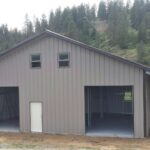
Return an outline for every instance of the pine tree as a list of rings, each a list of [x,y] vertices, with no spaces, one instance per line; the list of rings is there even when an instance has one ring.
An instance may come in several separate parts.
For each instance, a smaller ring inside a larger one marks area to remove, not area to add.
[[[127,11],[123,4],[124,3],[118,2],[117,1],[110,4],[110,11],[111,9],[108,20],[109,28],[109,34],[111,38],[111,40],[113,44],[118,44],[122,49],[127,48],[128,29],[128,18]]]
[[[78,30],[75,23],[73,19],[72,18],[68,24],[68,28],[67,31],[68,29],[67,36],[69,36],[71,38],[76,39],[80,38],[78,37],[78,33],[79,35]]]
[[[26,13],[25,17],[24,28],[24,32],[28,38],[28,36],[27,33],[29,21],[28,13],[27,15]]]
[[[11,30],[5,25],[0,25],[0,50],[6,49],[10,47],[17,42],[23,40],[28,37],[32,36],[34,34],[43,32],[47,28],[54,31],[88,44],[90,44],[93,46],[100,47],[106,50],[110,50],[111,52],[112,47],[120,46],[120,49],[131,48],[135,49],[137,44],[138,60],[145,64],[150,64],[150,58],[149,60],[150,51],[149,47],[150,39],[150,0],[134,0],[133,6],[131,6],[129,0],[125,6],[120,0],[108,0],[107,4],[104,0],[99,3],[99,6],[97,16],[100,20],[105,20],[106,26],[108,25],[107,30],[98,32],[97,24],[102,22],[96,21],[95,6],[90,7],[89,5],[82,4],[78,6],[75,6],[71,8],[68,7],[63,10],[59,8],[54,12],[52,11],[49,16],[48,20],[44,14],[40,19],[38,18],[33,22],[29,18],[27,14],[25,17],[24,28],[20,31],[16,29]]]
[[[81,4],[81,5],[77,7],[77,25],[79,29],[83,29],[83,26],[85,25],[83,25],[86,19],[87,19],[86,14],[86,10],[85,5]]]
[[[85,4],[85,10],[87,19],[90,21],[95,21],[96,17],[96,13],[95,15],[96,12],[96,9],[94,5],[91,7],[90,7],[88,3],[86,6]]]
[[[61,15],[62,17],[62,13],[60,8],[58,8],[58,10],[57,8],[55,12],[54,25],[54,31],[59,32],[57,33],[61,33],[62,20]]]
[[[94,4],[91,8],[90,12],[91,16],[91,20],[94,20],[95,22],[96,16],[96,6]]]
[[[143,42],[146,43],[146,31],[147,33],[146,29],[146,25],[144,20],[140,25],[139,27],[138,34],[138,40]]]
[[[32,23],[29,19],[28,14],[26,14],[25,17],[24,32],[26,37],[28,37],[32,35],[33,35],[34,31]]]
[[[71,12],[69,8],[65,8],[64,11],[63,11],[61,16],[62,20],[61,28],[61,32],[66,33],[67,33],[69,28],[68,29],[68,25],[73,23],[73,17]],[[71,22],[71,23],[70,24],[70,22]]]
[[[131,19],[132,27],[136,29],[139,29],[141,23],[145,13],[145,5],[144,0],[135,0],[134,3],[134,4],[131,10]]]
[[[122,10],[122,13],[120,13],[120,17],[119,20],[117,33],[118,35],[117,42],[119,46],[123,49],[129,48],[128,47],[128,42],[127,44],[128,34],[128,21],[127,14],[125,10]]]
[[[54,21],[55,17],[53,11],[51,11],[49,17],[49,26],[48,24],[49,27],[48,28],[53,31],[54,29]]]
[[[41,20],[41,30],[42,32],[46,30],[48,27],[47,18],[46,20],[46,16],[47,15],[43,14]]]
[[[98,18],[101,20],[106,20],[107,18],[107,12],[106,5],[104,1],[101,1],[99,5],[98,12]]]
[[[42,31],[41,28],[41,24],[38,18],[36,18],[35,25],[35,33],[40,33]]]
[[[141,40],[140,42],[137,46],[137,50],[138,60],[140,63],[144,63],[144,54],[145,56],[144,51],[145,51],[144,44]]]
[[[78,16],[78,12],[77,7],[74,6],[71,10],[71,13],[73,17],[74,22],[77,24]]]

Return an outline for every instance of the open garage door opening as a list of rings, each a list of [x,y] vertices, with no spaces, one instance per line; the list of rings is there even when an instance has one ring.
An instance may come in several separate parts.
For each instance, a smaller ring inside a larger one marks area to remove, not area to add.
[[[19,91],[18,87],[0,87],[0,131],[3,132],[15,132],[19,131]]]
[[[85,118],[86,130],[86,134],[92,136],[99,136],[118,137],[133,137],[134,133],[134,125],[133,104],[133,88],[130,86],[89,86],[85,87]]]

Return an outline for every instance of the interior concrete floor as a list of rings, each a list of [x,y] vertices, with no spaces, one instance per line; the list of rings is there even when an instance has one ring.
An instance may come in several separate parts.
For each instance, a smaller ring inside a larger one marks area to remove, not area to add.
[[[5,121],[0,121],[0,132],[19,132],[19,121],[17,120],[3,120]]]
[[[123,137],[132,138],[134,136],[133,121],[133,116],[131,115],[104,115],[104,117],[102,118],[99,116],[93,116],[92,118],[91,125],[92,126],[87,129],[87,135],[90,136],[95,136],[112,137]]]

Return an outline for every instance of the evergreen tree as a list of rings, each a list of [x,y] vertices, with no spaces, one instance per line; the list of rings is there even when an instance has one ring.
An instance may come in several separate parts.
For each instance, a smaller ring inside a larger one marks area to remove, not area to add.
[[[96,14],[96,9],[94,5],[91,7],[87,4],[88,5],[84,5],[86,14],[85,14],[88,20],[91,21],[95,21],[96,17],[96,16],[95,12]]]
[[[146,31],[146,25],[144,20],[140,25],[139,27],[138,34],[138,40],[144,42],[146,42],[146,34],[147,36]]]
[[[144,0],[134,0],[134,2],[133,6],[131,10],[131,19],[132,27],[136,29],[139,29],[141,23],[144,16],[145,10],[145,5]]]
[[[96,6],[94,4],[91,8],[90,12],[91,16],[91,18],[90,19],[95,21],[96,17]]]
[[[9,33],[7,25],[3,25],[5,24],[1,25],[0,30],[0,43],[1,49],[5,48],[6,50],[9,46],[9,41],[8,43],[9,39]]]
[[[26,14],[25,17],[25,22],[24,29],[25,37],[28,37],[32,35],[34,31],[32,23],[29,19],[28,14]]]
[[[145,51],[144,46],[144,44],[141,40],[140,42],[137,46],[137,50],[138,60],[140,63],[144,63],[144,54],[145,56],[144,51]]]
[[[41,30],[42,32],[46,30],[48,27],[47,18],[46,20],[46,16],[47,15],[43,14],[41,20]]]
[[[89,5],[82,4],[78,6],[75,6],[71,8],[68,7],[63,10],[62,11],[59,7],[55,12],[51,11],[48,20],[45,15],[42,15],[40,19],[38,18],[35,19],[34,24],[29,18],[27,14],[25,17],[24,28],[20,31],[16,29],[11,30],[5,25],[0,25],[0,50],[6,49],[10,47],[14,44],[26,38],[31,36],[36,33],[40,33],[44,31],[48,28],[49,29],[67,36],[85,43],[90,44],[99,48],[103,48],[103,49],[111,52],[114,47],[119,46],[121,50],[128,48],[133,48],[133,49],[137,48],[138,60],[145,64],[150,64],[150,50],[149,46],[150,40],[150,0],[135,0],[133,6],[131,6],[129,0],[125,6],[120,0],[108,0],[108,2],[100,1],[97,16],[97,19],[95,13],[96,11],[95,6],[90,7]],[[98,24],[106,25],[106,31],[99,31]],[[103,22],[98,20],[108,20]],[[123,52],[126,53],[126,51]]]
[[[77,7],[74,6],[71,10],[72,16],[75,23],[77,24],[78,18],[78,12]]]
[[[123,5],[123,3],[117,1],[115,2],[114,2],[109,5],[110,7],[110,12],[108,20],[109,28],[109,32],[111,39],[111,41],[114,43],[112,44],[117,44],[122,48],[127,48],[128,29],[128,17],[126,8]]]
[[[99,5],[98,12],[98,18],[101,20],[106,20],[107,18],[107,12],[106,5],[104,1],[101,1]]]
[[[74,23],[72,14],[69,8],[68,7],[63,10],[65,11],[63,11],[61,16],[62,20],[61,28],[61,32],[66,33],[67,33],[69,28],[68,29],[69,24],[70,24]]]
[[[53,11],[51,11],[49,17],[49,26],[48,24],[49,27],[48,28],[53,31],[54,29],[54,21],[55,17]]]
[[[117,42],[118,40],[118,45],[123,49],[129,48],[128,47],[128,42],[127,44],[128,34],[128,21],[127,14],[125,10],[124,9],[121,15],[120,13],[120,20],[118,26],[118,30],[117,31],[118,37]]]
[[[77,40],[79,37],[79,35],[78,30],[74,21],[73,20],[72,18],[68,24],[68,29],[67,36],[69,37]]]
[[[42,32],[41,28],[41,24],[38,18],[36,18],[35,25],[35,33],[38,33]]]
[[[57,33],[61,33],[62,19],[61,17],[62,13],[60,8],[58,8],[58,10],[57,8],[55,12],[54,25],[54,31],[59,32]]]
[[[27,34],[29,36],[33,35],[34,31],[34,28],[32,22],[31,21],[28,23]]]

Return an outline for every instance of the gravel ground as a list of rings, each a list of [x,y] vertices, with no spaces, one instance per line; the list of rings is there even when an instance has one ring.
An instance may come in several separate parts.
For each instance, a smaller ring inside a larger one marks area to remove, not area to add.
[[[63,135],[59,135],[39,134],[32,134],[12,133],[0,133],[0,149],[4,150],[9,149],[13,150],[14,149],[26,149],[31,150],[29,149],[49,150],[76,150],[150,150],[150,138],[138,139],[133,139],[113,138],[109,138],[91,137],[83,136]]]

